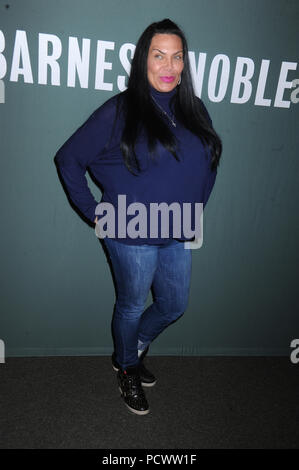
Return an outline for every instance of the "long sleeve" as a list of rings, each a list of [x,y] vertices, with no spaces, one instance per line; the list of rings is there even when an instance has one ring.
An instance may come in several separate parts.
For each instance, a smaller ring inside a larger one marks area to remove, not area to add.
[[[217,174],[217,169],[216,169],[212,171],[210,170],[208,179],[205,187],[204,194],[203,209],[207,203],[211,193],[214,186]]]
[[[90,221],[94,222],[95,216],[95,209],[98,203],[89,189],[87,180],[85,175],[89,164],[95,159],[99,157],[105,146],[110,136],[115,115],[115,104],[113,99],[110,99],[100,107],[92,113],[82,126],[77,129],[74,133],[62,146],[56,154],[54,160],[58,167],[59,171],[68,191],[70,198],[75,205]]]

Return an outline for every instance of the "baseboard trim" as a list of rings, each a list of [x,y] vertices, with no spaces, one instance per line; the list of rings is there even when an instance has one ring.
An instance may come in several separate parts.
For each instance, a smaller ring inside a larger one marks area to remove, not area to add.
[[[155,348],[152,346],[149,351],[148,355],[151,356],[220,356],[290,356],[291,352],[289,348],[219,348],[207,348],[183,346],[179,347],[160,347]],[[81,348],[8,348],[5,352],[5,357],[37,357],[60,356],[108,356],[112,354],[113,350],[108,347],[98,347],[94,348],[85,347]]]

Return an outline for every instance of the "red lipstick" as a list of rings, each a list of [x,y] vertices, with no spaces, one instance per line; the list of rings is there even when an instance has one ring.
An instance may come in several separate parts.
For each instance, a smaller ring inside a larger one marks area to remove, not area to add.
[[[173,76],[161,76],[160,78],[163,82],[170,83],[174,81],[175,77]]]

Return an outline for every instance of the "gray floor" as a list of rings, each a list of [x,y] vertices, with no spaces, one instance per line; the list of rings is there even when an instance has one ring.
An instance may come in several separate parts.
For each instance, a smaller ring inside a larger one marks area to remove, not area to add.
[[[90,357],[7,358],[5,364],[0,364],[0,449],[16,448],[39,449],[45,448],[100,449],[195,449],[238,448],[299,448],[299,365],[292,364],[288,357],[190,357],[148,356],[144,363],[158,378],[157,384],[151,389],[145,389],[151,412],[145,416],[138,416],[128,411],[121,398],[109,356]]]

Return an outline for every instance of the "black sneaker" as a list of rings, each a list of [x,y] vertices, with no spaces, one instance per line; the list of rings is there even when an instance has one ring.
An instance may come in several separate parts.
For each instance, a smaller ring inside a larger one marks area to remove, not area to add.
[[[155,385],[156,383],[156,379],[154,375],[144,366],[143,361],[144,358],[148,351],[149,347],[147,347],[144,351],[140,357],[140,361],[139,370],[141,381],[142,386],[147,387],[151,387]],[[119,371],[120,367],[119,363],[116,361],[116,357],[115,352],[113,352],[112,357],[112,366],[115,371]]]
[[[129,367],[125,369],[119,369],[117,376],[119,387],[121,393],[125,403],[129,410],[136,414],[140,415],[144,415],[149,413],[149,406],[144,392],[141,383],[138,367]]]

